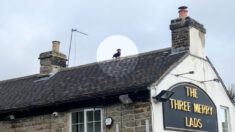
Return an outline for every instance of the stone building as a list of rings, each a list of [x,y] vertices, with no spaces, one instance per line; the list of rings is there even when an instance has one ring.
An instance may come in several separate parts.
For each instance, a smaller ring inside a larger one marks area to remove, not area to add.
[[[179,131],[202,132],[235,132],[235,103],[228,95],[225,85],[208,58],[205,56],[205,35],[206,31],[203,25],[199,23],[195,20],[187,16],[187,7],[181,7],[179,11],[179,17],[171,21],[170,28],[172,32],[172,47],[120,58],[69,68],[66,67],[66,56],[59,51],[59,41],[53,41],[53,50],[39,55],[41,68],[39,74],[8,80],[0,81],[0,132],[168,132]]]

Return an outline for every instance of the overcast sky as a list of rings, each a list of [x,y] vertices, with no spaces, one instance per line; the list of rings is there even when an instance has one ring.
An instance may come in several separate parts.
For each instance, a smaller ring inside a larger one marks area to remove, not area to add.
[[[51,50],[51,41],[56,40],[61,41],[61,51],[67,55],[68,52],[71,28],[75,28],[88,34],[88,37],[77,34],[73,36],[77,45],[77,60],[75,65],[79,65],[96,61],[96,56],[97,50],[101,42],[107,37],[114,35],[123,35],[131,39],[136,45],[138,52],[145,52],[171,46],[171,33],[169,29],[170,20],[176,18],[179,6],[184,5],[189,6],[189,16],[195,19],[204,25],[207,30],[206,39],[206,53],[227,85],[235,82],[235,29],[235,0],[229,0],[224,1],[220,0],[184,0],[188,2],[180,0],[89,0],[0,0],[0,80],[4,80],[34,74],[39,73],[39,62],[38,57],[40,53]]]

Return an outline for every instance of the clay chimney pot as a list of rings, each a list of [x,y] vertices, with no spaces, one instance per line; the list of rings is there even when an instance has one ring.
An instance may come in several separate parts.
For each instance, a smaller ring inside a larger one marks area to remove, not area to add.
[[[180,18],[185,17],[187,17],[188,10],[186,9],[189,7],[185,6],[182,6],[178,8],[179,10],[179,16]]]

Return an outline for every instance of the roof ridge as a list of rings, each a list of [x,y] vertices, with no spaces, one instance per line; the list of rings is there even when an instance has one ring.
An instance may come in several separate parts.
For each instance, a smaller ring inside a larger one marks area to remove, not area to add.
[[[112,96],[113,94],[117,94],[117,92],[132,92],[133,88],[138,88],[142,87],[145,88],[153,82],[162,76],[166,70],[177,62],[186,53],[172,54],[171,52],[171,48],[163,48],[165,49],[154,50],[147,52],[141,53],[134,55],[125,56],[118,59],[112,59],[80,66],[70,68],[62,70],[59,72],[52,78],[48,81],[42,81],[39,83],[35,83],[35,80],[39,80],[38,79],[39,74],[17,78],[5,81],[0,82],[0,90],[2,93],[6,93],[1,96],[1,101],[2,107],[0,107],[0,114],[11,112],[13,112],[27,108],[28,110],[37,108],[42,107],[54,108],[54,105],[60,104],[73,103],[68,101],[78,101],[90,99],[93,99],[94,95],[100,95],[104,94],[107,96]],[[106,65],[105,69],[100,70],[99,63]],[[108,72],[112,71],[112,76],[107,75],[106,71]],[[116,61],[121,66],[114,67]],[[25,98],[11,98],[16,96]],[[132,70],[131,68],[135,68],[130,73],[128,70]],[[114,72],[117,76],[112,77]],[[136,62],[135,59],[138,59],[137,63],[131,63]]]
[[[71,67],[64,68],[59,71],[66,71],[76,69],[85,67],[90,66],[97,64],[103,63],[110,62],[118,60],[122,60],[134,57],[145,55],[153,53],[156,53],[165,51],[171,49],[171,47],[167,47],[169,48],[165,48],[151,51],[140,53],[134,55],[130,55],[123,57],[121,57],[117,59],[111,59],[95,62],[94,62],[82,65]]]
[[[24,79],[28,78],[39,75],[40,74],[34,74],[30,75],[21,77],[11,78],[13,79],[2,80],[1,79],[0,84],[8,82],[13,81]]]
[[[82,65],[72,67],[68,67],[60,69],[58,72],[58,73],[62,71],[67,71],[71,70],[85,67],[94,65],[96,64],[110,62],[115,61],[118,59],[110,59],[108,60],[101,61],[97,62],[94,62]],[[153,53],[156,53],[165,51],[171,49],[171,47],[167,47],[169,48],[166,48],[155,50],[150,51],[136,54],[134,55],[129,55],[124,57],[120,57],[118,60],[122,60],[134,57],[145,55]],[[29,78],[31,77],[41,75],[39,74],[34,74],[30,75],[21,77],[14,78],[5,80],[0,80],[0,84],[8,82],[13,81],[24,79]]]

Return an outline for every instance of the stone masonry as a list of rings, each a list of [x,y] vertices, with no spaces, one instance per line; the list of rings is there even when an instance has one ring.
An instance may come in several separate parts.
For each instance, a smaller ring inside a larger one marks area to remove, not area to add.
[[[149,102],[136,102],[134,103],[129,105],[117,104],[112,105],[103,107],[103,118],[105,121],[106,117],[112,117],[114,122],[111,128],[106,128],[104,122],[103,132],[115,132],[117,123],[119,126],[119,132],[146,132],[146,119],[149,123],[149,132],[152,132],[151,119],[151,103]],[[64,113],[59,113],[56,117],[51,114],[49,115],[44,115],[32,117],[28,117],[19,119],[16,119],[12,121],[1,121],[0,124],[0,132],[69,132],[70,126],[69,122],[70,118],[70,112],[62,112]]]
[[[116,124],[120,125],[119,126],[119,132],[146,132],[146,128],[145,123],[147,119],[149,123],[149,132],[152,132],[151,121],[152,116],[151,115],[151,103],[149,102],[138,102],[130,105],[126,105],[120,104],[113,105],[104,109],[104,119],[107,117],[112,117],[114,121],[113,126],[109,129],[104,126],[104,132],[115,132],[116,128]]]
[[[52,51],[45,52],[40,54],[39,58],[41,67],[40,68],[40,74],[43,75],[47,75],[53,72],[53,69],[57,69],[58,70],[62,68],[65,68],[66,67],[66,63],[67,59],[66,55],[65,55],[59,51],[60,42],[58,41],[53,41],[52,47]]]
[[[69,127],[68,123],[69,119],[69,113],[58,113],[60,114],[56,117],[51,114],[49,115],[44,115],[32,117],[17,119],[13,121],[1,121],[0,124],[0,132],[69,132]]]
[[[205,34],[206,32],[206,30],[203,25],[199,23],[195,20],[189,17],[181,17],[183,18],[178,18],[171,21],[170,28],[172,32],[172,49],[173,51],[177,51],[188,50],[190,45],[190,28],[192,27],[198,29],[201,33]]]

